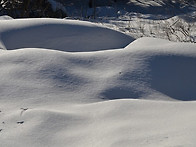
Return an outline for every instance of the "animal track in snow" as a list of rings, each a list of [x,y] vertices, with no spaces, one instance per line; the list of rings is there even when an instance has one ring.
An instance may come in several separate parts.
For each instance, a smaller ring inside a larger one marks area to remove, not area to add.
[[[25,122],[23,121],[18,121],[17,124],[23,124]]]

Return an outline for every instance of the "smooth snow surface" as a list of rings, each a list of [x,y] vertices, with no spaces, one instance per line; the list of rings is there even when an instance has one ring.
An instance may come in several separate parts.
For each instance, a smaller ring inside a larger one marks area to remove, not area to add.
[[[33,19],[29,20],[18,20],[0,21],[0,27],[1,45],[5,50],[0,50],[0,142],[0,146],[11,147],[15,146],[22,147],[30,146],[35,147],[49,146],[68,147],[90,146],[97,147],[113,147],[126,146],[147,147],[162,146],[166,147],[173,146],[183,146],[194,147],[196,143],[195,139],[196,125],[196,115],[195,111],[196,105],[196,45],[188,43],[175,43],[164,40],[152,38],[144,38],[138,39],[127,45],[132,39],[132,38],[117,32],[96,26],[88,22],[47,19]],[[89,47],[81,39],[82,36],[92,36],[88,41]],[[100,33],[112,38],[100,38]],[[94,41],[93,38],[101,40]],[[104,42],[100,46],[99,42]],[[116,34],[114,38],[112,36]]]
[[[7,15],[2,15],[4,16],[0,16],[0,20],[12,20],[13,18]]]
[[[109,49],[120,48],[124,47],[132,41],[133,41],[133,38],[116,31],[101,27],[95,24],[88,22],[81,22],[73,20],[43,19],[29,19],[6,21],[0,21],[0,30],[1,38],[3,42],[6,49],[10,50],[22,48],[43,48],[74,52],[104,50]]]

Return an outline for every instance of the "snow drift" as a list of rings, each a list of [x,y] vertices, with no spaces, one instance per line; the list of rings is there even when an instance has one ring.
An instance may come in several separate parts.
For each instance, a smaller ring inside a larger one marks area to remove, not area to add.
[[[0,29],[1,39],[4,44],[5,48],[9,50],[23,48],[43,48],[59,50],[64,51],[70,51],[74,52],[83,51],[91,51],[111,49],[119,48],[123,48],[134,39],[119,32],[98,26],[89,22],[80,22],[72,20],[44,19],[29,19],[17,20],[17,19],[10,21],[0,21]]]
[[[62,100],[69,99],[78,101],[88,101],[93,99],[93,101],[99,101],[103,99],[141,98],[145,98],[150,97],[154,99],[165,99],[165,96],[170,99],[185,100],[196,100],[196,86],[195,88],[196,78],[195,76],[196,72],[196,52],[194,44],[182,44],[156,39],[144,38],[135,41],[124,49],[84,53],[75,53],[61,52],[43,49],[22,49],[10,51],[2,51],[0,60],[1,76],[1,97],[6,97],[9,101],[9,95],[12,94],[11,101],[16,97],[27,99],[27,94],[29,98],[37,97],[44,97],[38,100],[44,99],[48,100],[58,93],[63,99],[59,98]]]
[[[37,146],[63,146],[167,146],[195,146],[195,115],[194,111],[195,107],[196,93],[196,66],[196,45],[188,43],[175,43],[164,40],[151,38],[144,38],[138,39],[126,46],[127,43],[131,41],[131,38],[117,32],[96,26],[86,22],[45,19],[30,20],[12,20],[0,22],[1,41],[7,50],[0,50],[0,141],[2,146]],[[92,36],[97,39],[101,38],[97,35],[103,30],[111,35],[115,33],[117,38],[106,38],[94,42],[89,40],[91,46],[85,46],[85,43],[80,40],[83,35],[81,32],[86,32],[86,36]],[[67,28],[64,35],[59,33],[63,26]],[[23,41],[15,36],[19,36],[24,39],[31,38]],[[101,41],[103,41],[102,47],[96,44]],[[43,32],[45,28],[53,34]],[[38,37],[44,35],[47,41]],[[66,43],[67,38],[70,38],[70,44]],[[71,37],[71,33],[75,31],[76,34]],[[79,52],[67,52],[65,51],[81,51]],[[48,41],[50,37],[52,41]]]

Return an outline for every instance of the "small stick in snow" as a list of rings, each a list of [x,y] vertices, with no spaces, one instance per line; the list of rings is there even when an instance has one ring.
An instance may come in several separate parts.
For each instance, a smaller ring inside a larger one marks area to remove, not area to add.
[[[24,111],[28,110],[28,108],[20,108]]]
[[[19,108],[22,110],[20,114],[21,117],[23,113],[23,112],[28,110],[28,108]]]

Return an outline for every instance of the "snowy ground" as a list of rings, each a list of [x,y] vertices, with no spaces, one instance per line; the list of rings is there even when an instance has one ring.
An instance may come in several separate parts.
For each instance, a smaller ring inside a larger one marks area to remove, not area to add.
[[[170,0],[134,0],[118,1],[115,3],[105,2],[105,0],[97,0],[97,5],[96,9],[92,8],[88,8],[88,2],[85,0],[81,3],[74,1],[73,0],[74,4],[66,7],[69,18],[73,19],[74,16],[75,19],[84,20],[95,22],[111,29],[117,30],[121,32],[129,35],[135,38],[146,37],[151,37],[165,39],[172,41],[179,42],[187,42],[196,43],[196,7],[195,3],[190,3],[192,2],[187,3],[182,1]]]
[[[134,13],[130,12],[129,14],[128,12],[124,14],[119,16],[109,17],[101,16],[91,20],[89,21],[95,22],[112,29],[116,30],[134,37],[134,38],[147,37],[152,37],[170,40],[170,41],[181,42],[187,42],[196,43],[196,12],[194,12],[182,15],[172,17],[164,16],[166,15],[146,14]],[[104,9],[108,9],[110,8],[106,8]],[[102,8],[100,11],[101,12]]]
[[[194,147],[196,143],[195,139],[196,123],[195,103],[196,97],[196,45],[191,43],[182,43],[172,42],[165,40],[145,37],[135,40],[131,37],[121,33],[87,22],[69,20],[43,19],[27,19],[11,20],[0,20],[0,23],[0,107],[0,138],[1,146],[11,147],[14,146],[23,147],[30,146],[34,147],[53,146],[63,147],[78,146],[113,146],[146,146],[164,146],[168,147],[172,146],[185,146]]]

